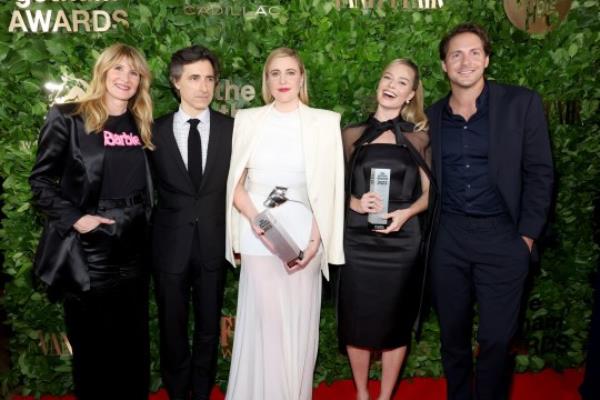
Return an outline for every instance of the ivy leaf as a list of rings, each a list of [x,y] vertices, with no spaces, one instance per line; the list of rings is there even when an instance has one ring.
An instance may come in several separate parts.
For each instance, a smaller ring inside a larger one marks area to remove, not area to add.
[[[569,46],[568,51],[568,53],[571,58],[572,58],[576,55],[579,48],[577,44],[573,43]]]
[[[250,55],[257,58],[258,56],[259,58],[260,53],[257,47],[253,42],[249,42],[247,46],[247,50],[249,54]]]

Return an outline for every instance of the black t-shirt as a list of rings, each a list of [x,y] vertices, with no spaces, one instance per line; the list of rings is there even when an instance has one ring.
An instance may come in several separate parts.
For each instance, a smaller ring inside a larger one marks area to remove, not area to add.
[[[144,191],[146,187],[146,181],[145,160],[143,150],[143,144],[133,117],[128,111],[120,116],[110,116],[105,125],[101,135],[105,149],[103,168],[102,188],[100,195],[100,199],[115,199],[126,198],[136,192]]]

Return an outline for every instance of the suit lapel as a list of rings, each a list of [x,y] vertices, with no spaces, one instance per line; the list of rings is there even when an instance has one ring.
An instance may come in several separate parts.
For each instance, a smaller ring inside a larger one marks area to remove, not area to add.
[[[222,130],[221,120],[217,114],[210,109],[210,122],[209,139],[207,151],[207,158],[203,172],[202,182],[199,190],[202,190],[206,183],[210,178],[210,173],[214,166],[217,159],[219,158],[220,154],[219,154],[221,147],[220,143],[222,139],[222,135],[219,134]]]
[[[77,123],[81,125],[77,129],[82,157],[86,170],[87,178],[90,186],[88,194],[88,199],[97,200],[100,194],[102,184],[103,168],[104,155],[105,151],[104,147],[103,132],[97,133],[86,133],[83,121],[81,119],[77,119]]]
[[[488,82],[489,88],[489,102],[488,106],[489,124],[489,144],[488,153],[489,171],[491,179],[495,183],[500,168],[498,157],[502,155],[502,132],[499,131],[498,127],[502,117],[501,113],[502,111],[500,105],[502,104],[503,90],[501,86],[496,85],[492,82]]]
[[[435,176],[439,191],[441,192],[442,182],[442,125],[441,127],[442,112],[447,103],[447,97],[446,100],[439,103],[438,106],[433,108],[433,113],[432,118],[430,121],[430,126],[432,150]]]
[[[250,116],[245,123],[246,127],[241,131],[247,132],[245,137],[242,141],[246,147],[245,151],[243,152],[244,156],[243,165],[246,165],[262,135],[264,131],[263,127],[265,118],[267,117],[274,105],[271,103],[255,110],[257,111]]]
[[[310,107],[300,103],[299,109],[301,137],[304,157],[306,182],[313,182],[312,176],[315,174],[314,168],[315,164],[313,159],[316,153],[314,150],[316,145],[317,130],[315,124],[315,117],[311,111]]]
[[[173,129],[174,112],[164,122],[162,129],[161,134],[164,138],[165,148],[170,155],[173,160],[176,167],[182,175],[184,180],[185,180],[192,191],[195,191],[194,185],[191,179],[183,161],[181,154],[176,142]]]

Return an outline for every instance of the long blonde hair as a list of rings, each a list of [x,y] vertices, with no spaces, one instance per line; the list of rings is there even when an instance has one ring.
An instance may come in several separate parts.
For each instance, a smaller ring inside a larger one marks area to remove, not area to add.
[[[391,66],[395,64],[399,64],[407,66],[412,69],[414,73],[413,88],[415,94],[408,104],[405,104],[402,108],[400,114],[404,120],[415,125],[415,131],[427,131],[429,127],[428,119],[424,111],[424,95],[423,88],[418,68],[416,64],[412,60],[404,58],[400,58],[392,61],[384,68],[384,72]]]
[[[268,77],[269,67],[272,61],[276,58],[291,57],[295,59],[298,63],[300,72],[303,78],[303,82],[300,88],[299,97],[300,101],[306,105],[309,105],[308,84],[308,77],[306,73],[305,66],[297,52],[290,48],[282,47],[271,51],[264,64],[262,78],[262,88],[261,93],[265,104],[273,103],[274,99],[269,89],[267,81]]]
[[[120,43],[116,43],[103,51],[98,58],[94,66],[92,79],[88,89],[78,105],[76,113],[81,115],[85,123],[86,132],[100,132],[109,116],[105,100],[106,88],[106,80],[108,71],[122,59],[127,59],[140,76],[139,86],[134,96],[129,100],[127,108],[131,111],[140,132],[144,147],[154,149],[151,132],[152,118],[152,102],[149,91],[151,80],[151,73],[144,57],[136,48]]]

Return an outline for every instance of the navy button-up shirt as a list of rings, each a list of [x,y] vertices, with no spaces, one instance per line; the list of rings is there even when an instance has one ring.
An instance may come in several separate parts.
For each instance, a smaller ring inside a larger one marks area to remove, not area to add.
[[[442,180],[443,184],[442,197],[442,211],[475,216],[490,216],[502,214],[504,210],[500,196],[495,187],[491,184],[488,165],[489,133],[489,90],[486,82],[482,92],[476,101],[477,112],[467,121],[461,116],[453,113],[448,102],[442,114]]]

